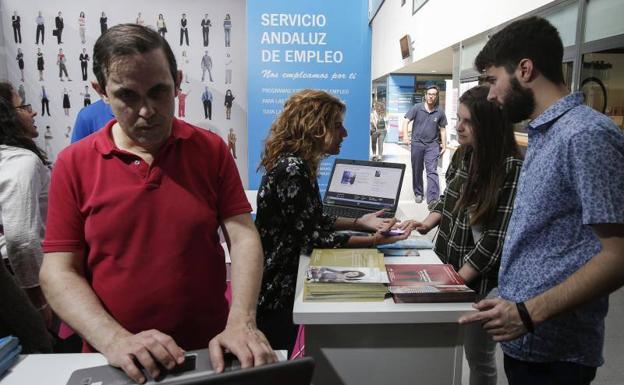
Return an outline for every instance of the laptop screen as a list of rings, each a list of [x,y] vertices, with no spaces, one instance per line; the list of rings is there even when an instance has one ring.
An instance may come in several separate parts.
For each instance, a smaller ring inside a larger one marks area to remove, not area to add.
[[[398,202],[403,177],[406,165],[394,163],[336,159],[324,199],[324,203],[328,205],[350,206],[375,210],[386,209],[390,210],[395,209]]]

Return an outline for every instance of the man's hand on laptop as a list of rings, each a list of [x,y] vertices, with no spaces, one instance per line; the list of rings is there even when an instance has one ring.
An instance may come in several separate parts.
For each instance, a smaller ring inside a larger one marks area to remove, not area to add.
[[[397,218],[385,218],[379,217],[384,214],[385,210],[383,209],[373,213],[369,213],[362,216],[355,221],[355,225],[359,225],[359,228],[353,230],[361,230],[377,232],[378,231],[386,231],[392,228],[397,222]]]
[[[229,322],[224,331],[219,334],[212,339],[209,344],[210,359],[212,366],[218,374],[225,369],[223,353],[225,349],[236,356],[240,362],[242,368],[247,368],[277,362],[277,356],[264,335],[257,327],[254,321],[241,321]]]
[[[122,335],[116,335],[103,352],[110,365],[119,367],[134,381],[138,383],[144,383],[146,379],[139,366],[143,366],[152,378],[157,378],[160,374],[159,364],[168,369],[171,369],[177,365],[184,362],[184,350],[176,344],[173,338],[157,330],[152,330],[144,331],[134,335],[124,330]]]

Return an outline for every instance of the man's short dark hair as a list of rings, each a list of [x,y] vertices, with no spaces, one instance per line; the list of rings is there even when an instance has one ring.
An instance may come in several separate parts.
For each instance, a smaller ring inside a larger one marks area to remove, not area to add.
[[[106,86],[108,72],[111,64],[115,59],[120,57],[146,53],[156,49],[162,49],[168,61],[170,72],[175,84],[177,77],[177,65],[175,57],[169,45],[165,39],[161,37],[159,33],[147,27],[135,24],[119,24],[109,29],[102,35],[97,40],[94,46],[93,59],[93,70],[99,85],[104,90]]]
[[[439,89],[436,85],[430,85],[425,88],[425,92],[429,91],[431,89],[435,89],[439,95],[440,90]]]
[[[480,73],[492,66],[498,67],[503,66],[510,74],[515,71],[519,62],[523,59],[531,59],[535,68],[545,77],[555,84],[564,84],[562,69],[563,46],[560,36],[556,28],[550,22],[540,17],[534,16],[515,21],[493,35],[475,59],[475,67]]]

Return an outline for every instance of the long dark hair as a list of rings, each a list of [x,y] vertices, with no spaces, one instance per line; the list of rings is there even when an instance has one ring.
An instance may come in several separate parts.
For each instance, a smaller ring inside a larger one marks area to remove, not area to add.
[[[470,221],[471,225],[485,222],[495,215],[498,202],[498,194],[504,183],[505,175],[505,159],[510,156],[520,158],[521,154],[516,142],[512,126],[501,108],[486,99],[489,91],[489,86],[477,86],[467,91],[460,97],[459,102],[469,110],[471,116],[473,137],[472,148],[463,150],[473,152],[468,173],[468,178],[457,202],[454,211],[461,210],[473,206],[470,210],[471,217]]]
[[[46,166],[49,164],[44,151],[37,147],[36,143],[30,138],[26,136],[12,101],[14,89],[10,83],[4,82],[0,82],[0,144],[17,147],[29,150],[36,154]]]

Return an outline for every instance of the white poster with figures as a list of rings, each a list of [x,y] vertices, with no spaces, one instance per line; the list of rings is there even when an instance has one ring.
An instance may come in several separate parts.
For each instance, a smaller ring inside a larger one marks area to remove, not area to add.
[[[176,57],[178,68],[184,73],[176,103],[175,116],[197,126],[215,132],[227,143],[236,160],[244,185],[248,185],[247,154],[247,84],[245,63],[246,45],[246,0],[208,0],[200,2],[192,0],[167,1],[163,0],[124,1],[120,0],[78,2],[69,0],[43,1],[3,0],[0,4],[1,25],[7,72],[6,77],[38,114],[35,118],[39,134],[36,140],[39,146],[46,151],[52,161],[64,147],[70,144],[77,115],[82,108],[96,102],[100,98],[90,84],[95,80],[92,68],[93,47],[97,38],[109,28],[119,23],[138,23],[154,29],[169,43]]]

